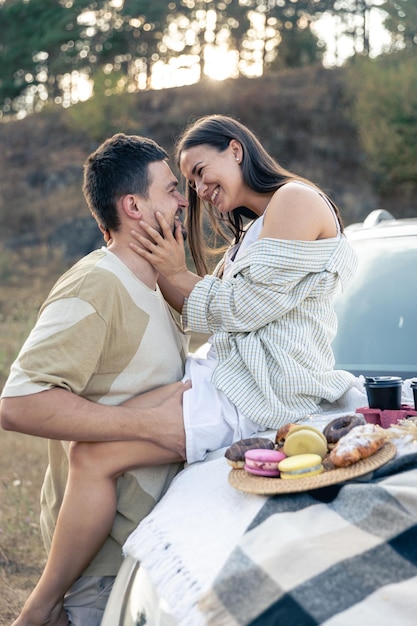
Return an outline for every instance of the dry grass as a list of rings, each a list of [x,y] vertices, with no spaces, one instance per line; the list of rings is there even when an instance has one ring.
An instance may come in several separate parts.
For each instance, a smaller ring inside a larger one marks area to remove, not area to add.
[[[39,308],[56,279],[65,267],[58,254],[46,246],[37,248],[22,248],[16,252],[8,251],[3,251],[0,256],[0,280],[1,284],[0,295],[0,332],[1,336],[0,349],[0,388],[2,388],[7,377],[10,365],[35,322]]]
[[[6,432],[0,428],[0,584],[0,626],[10,626],[39,577],[45,562],[45,553],[39,528],[40,490],[47,463],[46,440],[15,433]],[[0,291],[0,388],[2,388],[8,374],[10,365],[35,321],[38,309],[56,278],[63,268],[60,262],[49,249],[22,249],[17,253],[3,253],[0,259],[0,270],[2,287]]]
[[[26,598],[37,581],[45,563],[45,554],[39,528],[39,520],[40,506],[39,501],[40,489],[47,462],[46,440],[4,431],[0,429],[0,471],[1,475],[0,486],[0,499],[1,503],[0,518],[0,626],[9,626],[20,610]]]

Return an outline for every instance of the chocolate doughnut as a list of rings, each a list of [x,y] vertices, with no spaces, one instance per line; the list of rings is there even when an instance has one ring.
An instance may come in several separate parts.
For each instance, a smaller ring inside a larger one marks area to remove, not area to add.
[[[273,450],[275,446],[271,440],[266,438],[255,437],[240,440],[235,442],[226,450],[225,455],[228,463],[234,468],[243,468],[245,461],[245,452],[252,449],[257,449],[257,448]]]
[[[356,427],[367,423],[363,415],[357,414],[353,414],[337,418],[328,423],[324,429],[323,433],[327,440],[329,446],[333,446],[344,436],[351,430]]]

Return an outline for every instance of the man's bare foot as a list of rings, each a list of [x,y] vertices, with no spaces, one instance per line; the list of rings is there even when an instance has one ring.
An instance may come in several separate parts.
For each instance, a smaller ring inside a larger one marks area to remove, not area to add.
[[[26,604],[17,619],[13,622],[12,626],[69,626],[68,618],[63,606],[62,601],[56,605],[48,612],[43,609],[35,609]]]

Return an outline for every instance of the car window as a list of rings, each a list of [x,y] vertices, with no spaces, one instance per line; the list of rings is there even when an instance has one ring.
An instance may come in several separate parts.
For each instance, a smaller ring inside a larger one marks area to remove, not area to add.
[[[359,263],[357,273],[344,293],[339,293],[335,299],[335,308],[338,318],[338,332],[333,345],[337,368],[349,370],[355,374],[384,375],[399,375],[406,379],[417,375],[417,237],[386,237],[351,242],[358,255]]]

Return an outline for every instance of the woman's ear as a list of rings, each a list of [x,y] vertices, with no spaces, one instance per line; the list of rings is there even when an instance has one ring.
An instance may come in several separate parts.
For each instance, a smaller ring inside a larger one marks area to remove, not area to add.
[[[243,151],[242,146],[238,140],[232,139],[229,144],[229,146],[232,152],[234,158],[239,164],[242,160],[243,154]]]

